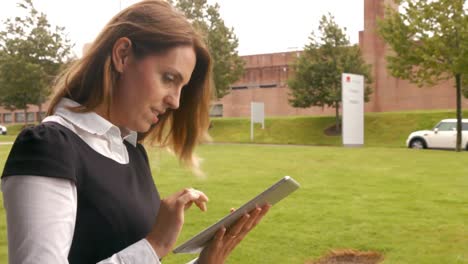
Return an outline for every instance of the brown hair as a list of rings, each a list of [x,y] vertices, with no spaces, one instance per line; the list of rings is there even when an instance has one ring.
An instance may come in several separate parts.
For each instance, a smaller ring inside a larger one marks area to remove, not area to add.
[[[188,20],[168,3],[161,0],[146,0],[135,4],[123,10],[111,19],[91,45],[86,53],[59,76],[55,87],[56,91],[48,110],[47,115],[52,115],[57,105],[62,98],[67,97],[81,104],[81,107],[70,109],[76,112],[87,112],[95,110],[99,105],[107,105],[109,111],[116,82],[118,78],[118,73],[114,68],[111,57],[114,44],[119,38],[126,37],[132,41],[132,47],[134,54],[138,57],[143,57],[150,54],[159,54],[178,46],[192,46],[196,54],[196,64],[188,85],[189,89],[182,89],[180,100],[180,107],[176,110],[169,110],[159,118],[159,122],[147,132],[138,134],[139,143],[148,138],[151,143],[170,148],[186,165],[196,169],[197,163],[193,154],[195,146],[202,141],[209,138],[207,132],[209,124],[209,106],[212,95],[211,58],[201,36],[194,29]]]

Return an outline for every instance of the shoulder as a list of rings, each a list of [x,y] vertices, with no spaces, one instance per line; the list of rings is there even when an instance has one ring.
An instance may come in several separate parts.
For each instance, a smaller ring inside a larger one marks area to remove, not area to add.
[[[6,162],[2,177],[16,175],[32,175],[47,176],[61,178],[65,178],[75,180],[74,176],[76,156],[75,145],[77,141],[73,132],[57,123],[51,122],[46,122],[39,125],[23,129],[15,141]]]
[[[54,122],[45,122],[36,126],[24,128],[17,137],[12,148],[11,153],[13,154],[19,151],[23,155],[28,154],[23,152],[29,152],[33,155],[45,154],[47,156],[62,155],[73,151],[74,146],[76,143],[76,135],[66,127]]]
[[[38,125],[25,128],[21,131],[16,140],[14,144],[15,145],[27,143],[42,144],[47,143],[51,143],[55,145],[59,145],[61,143],[68,143],[73,137],[73,132],[69,129],[55,122],[45,122]]]

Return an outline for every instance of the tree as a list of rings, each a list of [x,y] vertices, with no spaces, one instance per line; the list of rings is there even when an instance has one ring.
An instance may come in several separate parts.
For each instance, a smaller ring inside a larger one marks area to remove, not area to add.
[[[228,28],[225,24],[219,13],[219,4],[209,5],[206,0],[175,0],[170,2],[177,8],[182,11],[195,27],[204,37],[214,62],[213,71],[217,98],[220,99],[230,92],[230,86],[241,77],[244,71],[244,61],[238,55],[237,49],[238,45],[238,41],[233,28]]]
[[[5,30],[0,33],[0,104],[10,110],[23,109],[25,114],[25,124],[27,120],[26,112],[27,114],[28,105],[36,104],[39,108],[39,112],[41,112],[41,106],[47,99],[51,91],[51,83],[57,74],[60,68],[66,61],[70,59],[70,51],[72,46],[65,36],[63,27],[56,27],[53,30],[44,13],[39,13],[34,7],[32,0],[23,0],[17,5],[22,9],[27,12],[27,16],[21,17],[9,18],[4,22]]]
[[[363,75],[365,76],[366,85],[364,95],[364,100],[368,102],[371,91],[370,85],[372,81],[370,74],[370,65],[365,64],[358,46],[351,46],[346,36],[345,31],[336,24],[332,15],[328,13],[328,17],[324,15],[320,21],[319,30],[320,36],[316,36],[314,31],[309,38],[310,42],[305,48],[302,54],[296,61],[293,66],[295,74],[288,82],[291,92],[292,97],[289,101],[292,106],[297,107],[306,108],[311,106],[332,107],[335,109],[335,127],[338,132],[341,122],[339,111],[341,104],[341,88],[342,73],[351,73]]]
[[[464,0],[440,0],[436,1],[416,0],[398,0],[394,1],[402,7],[401,12],[390,8],[386,8],[385,18],[379,21],[379,33],[386,42],[392,49],[392,54],[387,57],[389,71],[394,77],[405,79],[420,86],[426,85],[431,86],[444,80],[455,79],[456,95],[457,129],[457,137],[456,150],[461,151],[461,122],[462,114],[461,109],[462,81],[468,72],[468,21],[467,10],[464,6]]]

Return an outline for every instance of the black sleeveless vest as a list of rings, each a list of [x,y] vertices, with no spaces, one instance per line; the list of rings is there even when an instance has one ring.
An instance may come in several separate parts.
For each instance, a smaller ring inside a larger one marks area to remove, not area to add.
[[[7,160],[2,177],[17,175],[37,175],[49,177],[69,179],[76,184],[78,200],[75,229],[71,247],[68,257],[70,264],[79,264],[96,263],[109,257],[145,237],[150,231],[155,221],[160,206],[160,198],[151,175],[147,154],[143,146],[139,144],[135,147],[125,141],[125,145],[129,155],[129,164],[121,164],[96,152],[77,135],[68,129],[56,123],[47,122],[34,127],[24,129],[17,138]]]

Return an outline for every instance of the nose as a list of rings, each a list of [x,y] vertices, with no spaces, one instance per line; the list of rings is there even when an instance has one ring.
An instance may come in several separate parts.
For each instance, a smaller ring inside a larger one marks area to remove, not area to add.
[[[167,104],[169,108],[174,109],[174,110],[179,108],[180,104],[180,98],[182,87],[177,89],[172,89],[168,94],[165,99],[166,103]]]

